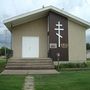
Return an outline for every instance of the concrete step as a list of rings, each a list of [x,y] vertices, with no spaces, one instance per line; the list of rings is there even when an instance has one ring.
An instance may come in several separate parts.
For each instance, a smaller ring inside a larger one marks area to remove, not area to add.
[[[34,70],[47,69],[54,69],[54,67],[52,66],[42,66],[44,67],[36,66],[27,67],[29,66],[19,67],[21,66],[17,67],[7,67],[4,69],[9,70]]]
[[[8,61],[8,63],[52,63],[52,60],[34,60],[30,61],[32,60],[28,61],[30,60],[24,60],[26,61],[22,60],[20,61]]]
[[[44,74],[59,74],[59,72],[58,72],[54,69],[42,70],[43,69],[39,70],[41,69],[37,70],[4,70],[0,75],[23,75],[32,74],[30,75],[35,74],[41,74],[39,75]]]
[[[22,59],[14,60],[16,59],[9,60],[9,61],[6,66],[5,69],[12,70],[21,70],[19,69],[23,70],[21,69],[25,70],[29,70],[32,69],[30,70],[34,69],[38,70],[39,69],[54,69],[54,67],[53,63],[51,59],[47,58],[48,59]]]
[[[52,58],[10,58],[10,60],[50,60]]]
[[[53,60],[50,58],[29,58],[31,59],[28,58],[24,59],[26,58],[22,59],[11,59],[7,62],[22,62],[20,61],[25,62],[38,62],[36,61],[41,62],[46,62],[44,61],[48,62],[51,62]]]
[[[52,63],[7,63],[7,66],[26,66],[39,65],[52,65]]]
[[[48,67],[53,65],[17,65],[19,66],[15,65],[16,66],[11,65],[13,66],[5,66],[8,67]]]

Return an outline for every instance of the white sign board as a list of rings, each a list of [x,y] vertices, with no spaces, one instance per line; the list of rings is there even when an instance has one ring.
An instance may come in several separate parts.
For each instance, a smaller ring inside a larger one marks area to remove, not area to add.
[[[55,43],[50,43],[50,48],[57,48],[57,44]]]

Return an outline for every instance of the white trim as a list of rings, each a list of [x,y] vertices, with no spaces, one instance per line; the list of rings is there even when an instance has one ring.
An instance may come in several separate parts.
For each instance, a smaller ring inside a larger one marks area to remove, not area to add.
[[[48,29],[47,27],[48,30],[48,34],[49,32],[49,15],[47,19],[48,19]],[[48,38],[48,43],[47,41],[48,45],[48,52],[49,50],[49,34],[47,40]]]
[[[31,14],[32,16],[35,15],[34,19],[37,15],[35,14],[40,14],[41,13],[43,14],[41,15],[46,14],[49,12],[47,11],[52,11],[65,16],[66,17],[70,20],[71,20],[84,26],[87,28],[90,28],[90,23],[75,16],[70,14],[67,12],[63,10],[61,10],[57,8],[52,6],[47,6],[49,7],[40,8],[42,9],[35,10],[31,12],[30,12],[20,15],[7,19],[3,21],[5,25],[9,28],[11,24],[15,24],[14,23],[15,22],[19,23],[17,22],[22,23],[23,20],[24,22],[25,17],[26,18],[26,22],[29,20],[27,18],[30,17],[31,17]],[[19,21],[20,19],[21,21]],[[13,22],[13,23],[12,23],[12,22]]]

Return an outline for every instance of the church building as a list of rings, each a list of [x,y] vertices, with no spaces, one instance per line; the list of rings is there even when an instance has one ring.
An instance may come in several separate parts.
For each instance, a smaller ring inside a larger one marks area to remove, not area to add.
[[[88,28],[90,28],[90,24],[87,22],[77,17],[72,15],[65,11],[52,6],[47,6],[49,7],[46,7],[36,10],[20,15],[13,17],[4,21],[5,26],[9,29],[12,35],[12,44],[13,56],[12,58],[16,60],[17,59],[36,59],[47,58],[51,58],[53,62],[54,61],[57,61],[59,58],[59,61],[64,62],[85,62],[86,58],[86,38],[85,33]]]

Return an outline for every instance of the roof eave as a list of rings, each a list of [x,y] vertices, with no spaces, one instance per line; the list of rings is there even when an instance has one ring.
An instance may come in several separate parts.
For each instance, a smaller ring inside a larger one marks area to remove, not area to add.
[[[59,14],[60,14],[68,18],[68,20],[70,20],[79,24],[83,26],[88,29],[90,28],[90,23],[80,18],[68,13],[69,12],[67,12],[63,10],[61,10],[55,7],[52,7],[52,12],[53,10]]]
[[[73,15],[69,14],[70,13],[63,11],[65,10],[61,10],[57,8],[52,6],[47,6],[49,7],[42,8],[31,12],[20,15],[19,15],[15,17],[9,18],[11,19],[4,20],[4,23],[7,27],[8,28],[10,29],[11,25],[14,26],[12,25],[14,21],[19,21],[21,19],[29,17],[32,15],[36,15],[35,14],[43,12],[43,14],[48,12],[51,11],[56,12],[54,13],[60,14],[68,18],[68,19],[81,25],[88,29],[89,27],[90,29],[90,23],[86,22],[86,21],[79,18]],[[24,21],[25,21],[25,20],[24,19]],[[27,22],[27,21],[26,20],[26,22]],[[22,22],[21,21],[21,23],[22,23]]]

